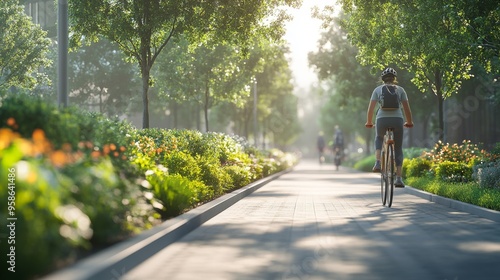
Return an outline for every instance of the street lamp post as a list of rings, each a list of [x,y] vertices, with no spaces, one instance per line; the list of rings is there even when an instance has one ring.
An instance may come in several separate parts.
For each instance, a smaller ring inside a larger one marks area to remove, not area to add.
[[[67,75],[68,63],[68,0],[58,0],[58,31],[57,35],[58,47],[58,101],[59,107],[68,107],[68,79]]]
[[[258,145],[258,135],[257,116],[257,81],[255,77],[253,86],[253,114],[254,142],[255,147],[259,146]]]

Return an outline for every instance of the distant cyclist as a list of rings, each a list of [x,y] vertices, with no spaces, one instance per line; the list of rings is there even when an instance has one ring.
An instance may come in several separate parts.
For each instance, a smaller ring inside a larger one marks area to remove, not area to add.
[[[342,132],[339,127],[340,126],[336,125],[335,128],[333,145],[332,149],[333,151],[334,163],[338,171],[338,168],[341,163],[342,157],[343,157],[344,145],[344,138]]]
[[[406,92],[402,87],[397,85],[397,72],[392,68],[387,68],[380,73],[383,84],[375,88],[372,94],[367,113],[367,120],[365,126],[369,128],[374,126],[372,120],[375,107],[378,102],[379,108],[376,115],[376,137],[375,141],[376,153],[376,161],[372,172],[380,172],[381,168],[380,160],[383,137],[387,128],[391,126],[394,130],[395,150],[396,176],[395,187],[405,187],[401,175],[403,159],[402,143],[403,141],[403,127],[413,127],[412,115]],[[401,103],[406,119],[405,123],[401,109]]]
[[[317,143],[317,147],[319,159],[319,163],[321,164],[325,161],[324,154],[324,150],[326,145],[324,137],[324,134],[321,130],[318,134]]]

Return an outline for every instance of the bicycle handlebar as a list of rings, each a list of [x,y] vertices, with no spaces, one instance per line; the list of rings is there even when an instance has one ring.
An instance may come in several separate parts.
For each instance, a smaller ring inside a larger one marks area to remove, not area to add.
[[[408,128],[412,128],[414,126],[413,123],[409,124],[406,122],[404,123],[404,127]],[[365,127],[368,128],[373,128],[374,126],[374,124],[365,124]]]

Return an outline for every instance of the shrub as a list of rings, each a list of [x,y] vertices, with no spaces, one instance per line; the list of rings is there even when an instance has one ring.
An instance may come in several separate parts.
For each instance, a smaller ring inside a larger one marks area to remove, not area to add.
[[[214,192],[214,195],[218,196],[222,194],[226,191],[233,188],[232,185],[231,178],[227,172],[222,168],[218,160],[214,158],[210,157],[205,157],[197,156],[196,160],[201,171],[201,181],[208,186],[211,187]]]
[[[225,134],[219,133],[210,132],[204,135],[204,142],[205,146],[210,146],[214,148],[213,154],[212,155],[218,158],[222,165],[236,163],[240,162],[244,162],[248,163],[249,159],[248,154],[244,153],[244,147],[233,138]]]
[[[196,161],[190,154],[183,153],[185,152],[175,150],[165,155],[163,162],[163,164],[167,167],[169,174],[178,174],[191,180],[199,180],[201,177],[201,170]]]
[[[109,119],[100,114],[83,112],[75,108],[58,108],[37,98],[24,95],[12,95],[0,101],[0,181],[8,182],[8,169],[16,165],[16,217],[16,265],[31,268],[16,272],[16,277],[27,279],[49,272],[58,265],[70,263],[79,257],[82,251],[95,249],[96,244],[101,248],[130,235],[152,227],[163,219],[170,218],[229,190],[243,186],[256,179],[284,169],[296,163],[297,158],[274,149],[268,155],[252,146],[243,138],[216,133],[202,133],[197,131],[154,129],[137,130],[128,123],[115,119]],[[0,205],[8,205],[9,186],[0,183]],[[0,209],[0,217],[4,224],[9,215],[7,206]],[[7,242],[0,242],[0,251],[7,252]],[[0,259],[5,263],[7,258],[5,253]]]
[[[480,187],[485,188],[496,188],[500,189],[500,161],[495,162],[491,162],[478,165],[474,167],[474,179],[476,179]]]
[[[354,167],[355,169],[367,172],[371,172],[373,167],[373,165],[376,159],[375,160],[375,155],[372,155],[368,156],[354,164]]]
[[[436,176],[444,181],[451,182],[468,182],[472,180],[472,175],[473,171],[470,166],[462,162],[455,162],[445,161],[437,164],[436,170]]]
[[[224,166],[224,169],[231,178],[232,183],[233,187],[231,188],[235,189],[243,187],[247,185],[251,182],[253,177],[250,171],[249,167],[240,166],[236,165],[227,165],[229,166]]]
[[[412,158],[414,159],[405,160],[403,163],[403,167],[404,177],[422,177],[428,174],[432,166],[432,164],[429,159],[421,158]]]
[[[178,215],[201,201],[211,198],[212,193],[203,183],[196,181],[192,181],[178,174],[172,175],[168,175],[165,171],[159,170],[151,170],[147,172],[146,180],[150,183],[152,192],[162,205],[162,207],[158,210],[164,219],[170,218]]]
[[[264,177],[269,176],[269,175],[279,171],[278,167],[279,165],[277,161],[273,158],[261,158],[259,161],[259,163],[262,167],[262,176]]]
[[[0,127],[10,127],[19,133],[23,138],[30,138],[36,129],[40,129],[44,131],[46,136],[51,140],[51,145],[58,149],[64,144],[68,143],[75,149],[80,140],[79,119],[73,112],[79,109],[71,107],[63,109],[59,109],[55,106],[44,101],[40,98],[23,94],[16,94],[14,95],[9,95],[5,98],[1,100],[0,119]]]
[[[474,163],[479,162],[485,161],[490,155],[485,151],[480,149],[478,145],[472,144],[470,140],[464,140],[461,145],[455,144],[444,143],[439,141],[432,150],[424,155],[428,159],[433,163],[439,163],[447,161],[454,162],[460,162],[473,165]]]
[[[33,275],[45,273],[54,266],[55,261],[69,256],[73,246],[83,246],[88,245],[88,225],[77,224],[72,221],[64,221],[57,213],[62,206],[71,182],[50,166],[45,167],[41,160],[23,158],[25,142],[17,138],[5,148],[0,149],[0,200],[0,215],[2,232],[7,232],[8,217],[15,217],[15,242],[16,249],[15,254],[16,270],[14,275],[18,279],[28,279]],[[1,254],[0,261],[7,264],[7,254],[10,246],[5,239],[0,242],[0,251],[5,252]],[[7,268],[5,266],[1,274],[6,279]],[[14,202],[11,209],[7,208],[8,202]],[[69,234],[64,236],[60,234],[61,231]],[[81,231],[75,231],[81,225]]]
[[[132,185],[128,180],[122,177],[118,176],[109,158],[100,158],[79,162],[76,164],[66,166],[62,171],[65,175],[72,179],[73,183],[71,187],[71,198],[68,202],[75,205],[85,213],[90,219],[93,231],[92,243],[98,245],[110,244],[126,237],[129,233],[129,229],[134,229],[135,225],[129,223],[126,217],[131,217],[131,213],[132,209],[140,205],[141,209],[148,212],[146,216],[153,216],[153,208],[148,204],[144,203],[140,204],[143,194],[134,191],[137,187]]]

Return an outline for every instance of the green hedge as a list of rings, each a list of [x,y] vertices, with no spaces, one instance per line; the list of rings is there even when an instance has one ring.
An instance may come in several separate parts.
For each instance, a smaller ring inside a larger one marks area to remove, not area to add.
[[[415,158],[411,159],[408,159],[403,162],[403,177],[418,177],[425,176],[431,171],[432,165],[431,161],[424,158]]]
[[[203,133],[188,130],[136,129],[128,123],[115,119],[109,119],[99,114],[84,112],[74,107],[61,110],[35,97],[23,95],[9,95],[0,102],[0,204],[7,206],[9,199],[8,179],[16,174],[15,198],[16,236],[16,279],[27,279],[47,273],[58,268],[60,264],[68,264],[84,255],[152,227],[164,220],[179,214],[252,181],[285,169],[296,163],[295,156],[277,151],[260,151],[240,137],[216,133]],[[0,207],[1,229],[7,229],[8,207]],[[5,268],[1,273],[1,279],[13,279]],[[0,251],[5,252],[9,249],[7,242],[0,242]],[[5,264],[8,256],[2,253],[0,261]]]

